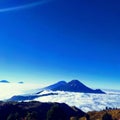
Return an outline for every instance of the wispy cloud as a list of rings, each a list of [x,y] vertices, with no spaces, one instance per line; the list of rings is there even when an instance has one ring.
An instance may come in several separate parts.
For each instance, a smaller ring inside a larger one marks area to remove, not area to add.
[[[42,5],[49,2],[51,0],[41,0],[43,1],[34,2],[23,5],[11,7],[5,8],[0,9],[0,13],[14,11],[24,9],[31,8],[37,6]]]

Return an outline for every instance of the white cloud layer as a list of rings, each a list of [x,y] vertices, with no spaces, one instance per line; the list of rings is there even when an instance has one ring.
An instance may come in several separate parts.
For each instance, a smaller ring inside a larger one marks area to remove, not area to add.
[[[48,96],[40,97],[36,99],[35,100],[43,102],[56,102],[65,103],[71,106],[75,106],[81,109],[86,112],[96,110],[100,110],[105,109],[105,107],[117,108],[119,107],[120,109],[120,92],[107,92],[107,94],[94,94],[86,93],[82,93],[68,92],[58,91],[53,93],[58,93],[58,95],[54,95]],[[45,91],[44,93],[40,93],[42,94],[52,92],[50,91]]]
[[[25,84],[13,83],[0,83],[0,100],[8,99],[9,98],[15,95],[26,94],[30,93],[34,93],[37,89],[38,87],[38,89],[42,87],[42,85],[38,84],[29,84],[23,83]]]

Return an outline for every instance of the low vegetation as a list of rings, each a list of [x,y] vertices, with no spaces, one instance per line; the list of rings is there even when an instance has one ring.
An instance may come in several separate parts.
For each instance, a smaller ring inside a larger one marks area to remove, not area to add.
[[[120,120],[120,109],[105,109],[107,110],[103,110],[98,112],[96,111],[88,112],[89,117],[90,115],[90,120]]]

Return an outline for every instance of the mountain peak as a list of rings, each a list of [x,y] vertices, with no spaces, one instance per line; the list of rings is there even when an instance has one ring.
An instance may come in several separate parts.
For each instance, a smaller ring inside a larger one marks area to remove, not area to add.
[[[73,80],[67,83],[71,84],[83,84],[78,80]]]
[[[63,81],[60,81],[56,84],[66,84],[66,81],[62,80]]]
[[[78,80],[73,80],[67,83],[65,81],[61,81],[47,87],[46,87],[42,89],[47,89],[55,91],[61,91],[76,92],[91,93],[102,93],[103,95],[104,92],[100,90],[94,90],[88,87],[82,83]]]
[[[67,83],[70,84],[68,85],[75,87],[86,87],[83,83],[78,80],[73,80]]]
[[[60,81],[52,85],[48,86],[42,89],[44,89],[53,90],[61,86],[63,86],[67,84],[65,81]]]

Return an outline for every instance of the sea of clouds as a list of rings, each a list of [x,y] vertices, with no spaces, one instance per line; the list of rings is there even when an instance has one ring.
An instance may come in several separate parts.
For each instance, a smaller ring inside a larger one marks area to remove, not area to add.
[[[58,93],[58,95],[53,95],[40,97],[36,99],[35,100],[43,102],[56,102],[65,103],[71,106],[75,106],[86,112],[90,111],[97,110],[97,111],[105,109],[106,107],[115,108],[120,108],[120,91],[111,91],[107,90],[106,92],[105,90],[106,94],[99,94],[83,93],[70,92],[58,91],[55,92],[51,91],[45,91],[39,94],[55,93]]]
[[[107,107],[116,108],[120,108],[120,91],[118,90],[103,90],[107,93],[105,94],[99,94],[81,93],[72,92],[58,91],[54,91],[46,90],[36,95],[40,95],[41,97],[39,97],[35,99],[34,100],[42,102],[54,102],[65,103],[71,106],[75,106],[82,110],[86,112],[95,110],[99,110],[98,111],[106,108]],[[6,100],[10,98],[15,95],[35,95],[39,90],[42,86],[39,84],[30,84],[8,83],[0,83],[0,100]],[[41,95],[48,94],[51,93],[56,93],[51,95],[46,96],[42,96]]]

